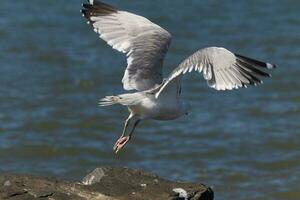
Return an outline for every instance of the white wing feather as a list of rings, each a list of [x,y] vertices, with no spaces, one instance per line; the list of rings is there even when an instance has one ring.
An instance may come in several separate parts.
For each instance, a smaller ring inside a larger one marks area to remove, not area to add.
[[[169,76],[160,89],[156,94],[156,98],[162,93],[167,91],[170,86],[167,85],[176,83],[178,82],[172,80],[176,79],[180,79],[182,75],[186,74],[188,72],[196,71],[200,73],[202,72],[204,78],[207,82],[209,86],[217,90],[230,90],[235,89],[249,85],[256,85],[263,82],[257,77],[262,76],[269,77],[271,75],[261,70],[261,68],[265,68],[269,69],[277,67],[272,64],[263,62],[239,55],[235,54],[224,48],[216,47],[210,47],[199,50],[195,53],[182,62]]]
[[[94,0],[95,1],[90,0],[88,4],[83,4],[84,9],[82,11],[83,15],[88,19],[88,23],[92,25],[94,29],[100,36],[104,40],[113,48],[127,55],[127,67],[122,80],[124,89],[129,90],[135,89],[138,90],[146,90],[152,88],[162,82],[162,67],[164,58],[171,40],[171,34],[162,28],[143,17],[124,11],[119,10],[107,4]]]

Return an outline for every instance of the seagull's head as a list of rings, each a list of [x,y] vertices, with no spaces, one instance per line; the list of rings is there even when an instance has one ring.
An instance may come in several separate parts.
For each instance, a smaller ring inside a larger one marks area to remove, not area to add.
[[[184,115],[188,115],[191,107],[190,103],[187,101],[183,101],[185,100],[181,101],[181,114]]]

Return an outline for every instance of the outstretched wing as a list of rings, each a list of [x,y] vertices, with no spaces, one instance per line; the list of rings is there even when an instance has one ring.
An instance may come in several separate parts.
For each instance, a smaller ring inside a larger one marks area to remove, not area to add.
[[[94,31],[100,34],[100,38],[104,40],[115,49],[126,54],[127,56],[127,67],[122,80],[124,89],[129,90],[135,89],[140,91],[149,89],[162,82],[162,67],[164,58],[171,40],[171,36],[169,32],[145,18],[125,11],[119,10],[111,6],[96,0],[90,0],[88,4],[83,4],[82,12],[84,17],[86,17],[94,29]]]
[[[200,50],[195,53],[182,62],[169,76],[158,92],[156,93],[156,97],[158,97],[160,93],[167,89],[169,84],[175,83],[175,79],[181,78],[181,76],[187,72],[198,71],[196,72],[202,73],[209,86],[217,90],[230,90],[235,89],[249,85],[256,85],[263,82],[258,77],[270,77],[271,75],[267,73],[262,70],[263,68],[267,69],[271,69],[276,67],[274,64],[266,63],[236,54],[233,53],[224,48],[214,47],[209,47]]]

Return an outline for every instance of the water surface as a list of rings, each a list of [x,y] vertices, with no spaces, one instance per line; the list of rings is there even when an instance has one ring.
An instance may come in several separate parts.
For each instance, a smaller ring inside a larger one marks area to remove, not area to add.
[[[268,0],[240,1],[178,1],[127,1],[115,0],[110,3],[122,8],[141,14],[164,27],[174,36],[165,64],[165,75],[169,72],[185,58],[200,48],[208,46],[223,46],[235,52],[278,64],[280,67],[272,72],[274,78],[265,80],[265,84],[258,87],[226,92],[218,92],[208,88],[203,78],[198,75],[192,75],[185,79],[183,89],[183,96],[190,101],[193,107],[191,114],[176,121],[164,122],[150,121],[142,123],[138,128],[130,145],[117,156],[112,153],[112,146],[122,130],[123,120],[128,116],[127,109],[119,106],[103,108],[97,106],[98,99],[104,96],[123,92],[121,80],[126,63],[125,56],[113,50],[101,40],[89,27],[79,13],[81,0],[65,1],[35,0],[29,1],[17,0],[13,1],[2,1],[0,9],[0,75],[0,170],[53,176],[70,179],[80,179],[89,171],[100,165],[126,166],[146,169],[170,179],[190,181],[200,181],[214,188],[216,199],[300,199],[300,86],[299,82],[300,72],[299,66],[300,54],[300,2],[295,0],[281,2]]]

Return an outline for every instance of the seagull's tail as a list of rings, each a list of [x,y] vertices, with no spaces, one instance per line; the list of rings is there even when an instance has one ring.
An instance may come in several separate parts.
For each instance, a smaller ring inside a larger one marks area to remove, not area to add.
[[[116,104],[119,104],[127,106],[136,105],[140,103],[145,97],[146,96],[142,93],[139,92],[135,93],[131,93],[123,94],[115,96],[107,96],[99,100],[99,106],[108,106]]]
[[[109,106],[119,103],[120,97],[118,96],[107,96],[105,97],[101,99],[100,98],[99,105],[100,106]]]

